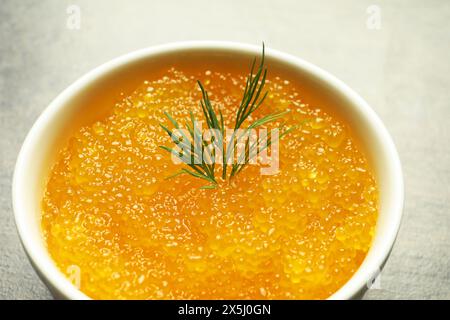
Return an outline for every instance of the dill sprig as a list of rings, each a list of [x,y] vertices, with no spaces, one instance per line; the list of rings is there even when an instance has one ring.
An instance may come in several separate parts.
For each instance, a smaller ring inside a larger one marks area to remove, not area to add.
[[[191,111],[189,120],[184,123],[190,137],[181,130],[181,136],[175,137],[171,130],[161,124],[162,129],[171,137],[173,142],[187,152],[184,153],[165,146],[159,146],[174,155],[190,167],[184,168],[167,178],[171,178],[183,174],[187,174],[207,181],[211,184],[201,187],[205,189],[215,188],[218,184],[215,174],[215,147],[210,154],[210,147],[211,143],[222,152],[222,179],[226,181],[228,163],[234,156],[233,151],[238,143],[245,143],[245,152],[238,157],[237,163],[232,163],[228,179],[233,179],[248,164],[255,154],[258,144],[264,143],[260,152],[269,147],[272,143],[271,139],[266,135],[251,144],[250,137],[245,134],[238,134],[239,130],[254,112],[258,110],[268,95],[268,91],[264,91],[268,69],[265,66],[265,47],[263,42],[262,55],[259,65],[255,72],[256,56],[253,60],[250,72],[247,77],[243,97],[237,110],[233,133],[225,147],[224,143],[225,131],[223,115],[220,109],[216,111],[212,104],[207,91],[199,80],[197,82],[202,94],[200,104],[207,126],[214,134],[209,141],[205,141],[195,125],[196,119]],[[290,111],[281,111],[283,112],[272,113],[250,123],[246,128],[245,133],[281,118]],[[280,139],[296,127],[285,128],[282,124],[279,136]],[[176,129],[181,129],[179,124],[170,114],[164,113]],[[226,147],[226,154],[222,151]]]
[[[205,150],[206,145],[204,141],[199,142],[197,137],[201,136],[196,127],[196,119],[192,112],[190,112],[190,124],[186,121],[186,127],[190,135],[189,139],[178,123],[171,115],[165,112],[166,116],[173,125],[181,134],[181,136],[176,136],[172,131],[162,124],[159,124],[162,128],[171,138],[176,145],[181,146],[183,150],[189,151],[189,153],[187,154],[165,146],[159,146],[163,149],[174,155],[191,168],[192,169],[183,168],[178,172],[166,178],[172,178],[182,174],[189,174],[195,177],[208,181],[213,185],[218,185],[214,173],[214,163],[208,163],[204,159],[203,155]],[[201,152],[196,151],[200,148]]]

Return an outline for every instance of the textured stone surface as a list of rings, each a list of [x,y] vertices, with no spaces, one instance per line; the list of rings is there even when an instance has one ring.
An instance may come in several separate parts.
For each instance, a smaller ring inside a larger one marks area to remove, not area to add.
[[[381,13],[381,30],[367,29],[367,9],[373,1],[273,1],[222,1],[214,5],[207,1],[114,1],[20,1],[2,0],[0,6],[0,195],[0,299],[46,299],[52,297],[32,269],[21,247],[14,225],[10,189],[14,163],[22,141],[37,116],[56,95],[81,75],[103,62],[117,56],[142,47],[173,41],[201,39],[230,40],[257,44],[264,40],[268,46],[297,55],[318,65],[338,76],[362,95],[379,114],[395,140],[403,163],[406,191],[404,219],[394,250],[382,274],[381,289],[371,290],[364,297],[374,299],[450,299],[450,187],[450,128],[450,65],[448,61],[450,49],[450,3],[446,1],[376,1]],[[68,15],[65,9],[72,4],[77,4],[81,10],[81,30],[70,30],[66,25]]]

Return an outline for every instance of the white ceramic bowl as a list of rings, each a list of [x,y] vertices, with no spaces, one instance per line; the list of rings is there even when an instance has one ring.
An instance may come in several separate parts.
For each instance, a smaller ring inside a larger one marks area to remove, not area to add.
[[[227,56],[233,55],[237,58],[247,59],[260,54],[261,47],[237,43],[203,41],[199,42],[181,42],[153,47],[130,53],[106,63],[86,74],[61,93],[45,110],[31,129],[24,142],[16,163],[13,182],[13,204],[16,222],[22,243],[32,264],[41,278],[56,297],[71,299],[84,299],[89,298],[70,283],[57,267],[49,255],[42,235],[40,222],[41,210],[41,201],[46,180],[57,150],[73,128],[93,119],[102,112],[101,106],[110,106],[122,90],[126,92],[142,80],[142,76],[161,65],[188,57]],[[392,140],[385,127],[375,113],[363,99],[345,84],[325,71],[301,59],[275,50],[266,49],[267,60],[271,67],[287,70],[301,81],[303,86],[312,90],[320,90],[324,98],[324,102],[329,101],[344,117],[359,137],[367,155],[375,171],[380,193],[380,208],[376,231],[372,246],[361,266],[348,282],[329,298],[334,299],[348,299],[358,297],[367,290],[367,285],[379,272],[387,259],[395,240],[401,220],[404,192],[401,166],[398,155]],[[99,94],[108,91],[106,95]]]

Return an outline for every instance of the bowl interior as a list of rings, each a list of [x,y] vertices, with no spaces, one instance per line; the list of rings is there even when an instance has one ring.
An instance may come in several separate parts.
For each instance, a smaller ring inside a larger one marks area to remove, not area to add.
[[[164,46],[142,50],[119,58],[97,68],[80,79],[58,96],[44,112],[32,128],[24,143],[17,162],[13,186],[13,201],[17,224],[21,238],[28,255],[43,279],[56,294],[68,298],[86,298],[86,296],[76,289],[57,268],[47,251],[40,227],[41,201],[48,175],[58,151],[77,128],[91,123],[107,115],[112,105],[121,99],[121,94],[130,93],[145,80],[149,80],[163,76],[168,67],[175,67],[186,70],[199,63],[213,70],[219,66],[224,69],[237,68],[245,74],[253,56],[260,54],[260,47],[225,43],[203,43],[199,42]],[[352,297],[363,289],[370,277],[378,272],[388,255],[396,236],[400,220],[403,198],[403,189],[401,171],[396,150],[388,133],[376,115],[362,99],[344,84],[324,71],[304,61],[276,51],[266,50],[269,75],[280,75],[296,83],[300,88],[305,102],[325,108],[347,122],[356,135],[375,172],[380,192],[380,212],[372,247],[362,265],[352,278],[330,298],[344,299]]]

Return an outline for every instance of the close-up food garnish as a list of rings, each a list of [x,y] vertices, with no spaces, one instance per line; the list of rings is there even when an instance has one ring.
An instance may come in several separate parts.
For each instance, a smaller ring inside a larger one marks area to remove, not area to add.
[[[253,75],[256,59],[254,59],[249,76],[247,78],[242,99],[237,110],[233,129],[227,142],[222,110],[218,110],[218,115],[211,102],[208,93],[204,88],[201,82],[197,81],[202,94],[201,108],[208,127],[213,132],[205,142],[202,133],[197,130],[197,121],[194,114],[190,111],[190,119],[185,123],[189,134],[185,134],[181,131],[178,136],[162,124],[161,126],[175,143],[187,150],[175,150],[162,145],[161,148],[171,153],[190,166],[194,171],[183,169],[171,177],[177,176],[181,174],[189,174],[212,183],[201,188],[215,188],[218,183],[214,171],[218,156],[215,151],[219,149],[222,167],[222,180],[227,179],[227,167],[231,159],[231,171],[229,175],[230,179],[242,170],[257,154],[262,152],[273,143],[267,132],[257,139],[253,139],[249,132],[270,122],[280,119],[288,111],[276,112],[253,121],[243,131],[241,127],[261,105],[269,92],[263,92],[268,69],[264,69],[264,43],[259,69]],[[237,144],[243,145],[245,149],[233,159]],[[291,127],[277,134],[278,140],[291,131],[295,127]],[[167,117],[176,129],[180,129],[179,123],[166,113]]]
[[[108,115],[78,129],[59,152],[49,177],[42,203],[42,228],[49,252],[63,274],[75,265],[80,271],[80,290],[94,299],[324,299],[336,292],[359,268],[370,247],[378,215],[378,190],[373,171],[351,128],[332,107],[310,104],[300,83],[281,73],[270,74],[270,60],[266,68],[264,47],[259,61],[255,58],[246,76],[246,65],[239,70],[223,68],[219,62],[206,66],[198,61],[188,67],[168,66],[163,75],[146,81],[111,107]],[[269,174],[261,174],[275,159],[279,162]],[[249,131],[259,133],[253,141]],[[243,152],[234,154],[240,145]],[[264,153],[269,161],[261,161]]]

